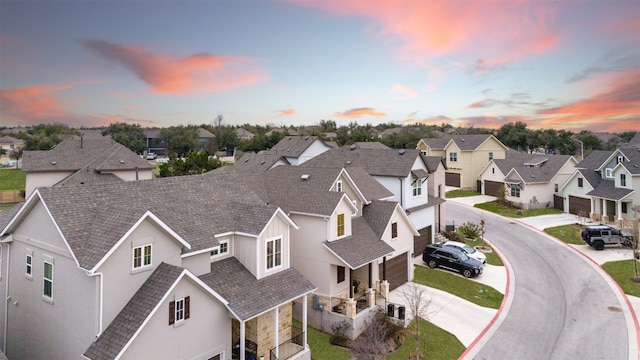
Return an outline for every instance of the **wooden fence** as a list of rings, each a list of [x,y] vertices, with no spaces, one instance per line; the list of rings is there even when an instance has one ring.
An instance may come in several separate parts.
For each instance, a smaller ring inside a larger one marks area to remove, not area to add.
[[[2,190],[4,191],[0,191],[0,204],[13,204],[18,203],[24,201],[24,198],[20,195],[21,191],[19,190]]]

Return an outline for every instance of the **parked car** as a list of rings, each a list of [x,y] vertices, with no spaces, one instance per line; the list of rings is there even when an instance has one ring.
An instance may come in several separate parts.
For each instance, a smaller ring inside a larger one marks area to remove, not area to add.
[[[424,262],[431,268],[441,267],[447,270],[457,272],[468,278],[480,275],[483,271],[483,266],[481,262],[471,258],[462,251],[452,247],[446,247],[440,244],[430,244],[424,249],[422,257]]]
[[[448,240],[441,244],[446,247],[450,247],[458,249],[465,253],[465,254],[471,258],[479,261],[483,264],[487,263],[486,262],[486,256],[485,254],[462,242]]]
[[[595,249],[598,250],[603,250],[606,245],[616,245],[621,244],[625,246],[632,246],[633,238],[632,234],[624,231],[620,231],[613,227],[605,225],[586,225],[581,234],[584,241]]]
[[[150,152],[148,154],[147,152],[146,158],[147,160],[151,160],[156,159],[157,155],[157,154]]]

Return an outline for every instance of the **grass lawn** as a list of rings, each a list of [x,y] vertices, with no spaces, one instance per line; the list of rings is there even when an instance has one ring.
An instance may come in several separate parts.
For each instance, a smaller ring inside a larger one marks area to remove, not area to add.
[[[503,294],[491,287],[443,270],[431,269],[425,266],[415,265],[415,277],[414,282],[441,290],[469,301],[481,306],[496,309],[500,308],[503,298]]]
[[[545,228],[544,231],[549,234],[568,244],[583,245],[585,244],[580,235],[581,231],[581,227],[577,224],[570,224],[567,225]]]
[[[26,173],[19,169],[0,169],[0,190],[24,190],[26,183]]]
[[[510,207],[499,204],[496,201],[491,202],[476,204],[475,207],[495,213],[504,216],[514,218],[518,218],[534,216],[542,215],[555,214],[560,214],[564,211],[557,209],[553,208],[535,209],[524,210]]]
[[[640,284],[631,280],[635,275],[634,266],[633,264],[634,260],[630,259],[626,260],[608,262],[602,265],[602,268],[616,281],[626,294],[638,297],[640,297]],[[638,264],[639,272],[640,270],[640,264]]]
[[[418,319],[420,330],[420,350],[421,354],[425,359],[436,360],[446,360],[457,359],[466,349],[464,345],[452,334],[445,331],[423,319]],[[385,357],[388,360],[403,360],[408,359],[410,355],[415,353],[415,343],[414,330],[415,322],[412,322],[407,329],[407,335],[406,339],[400,347],[393,353]],[[426,352],[424,347],[426,343]]]
[[[481,195],[482,194],[476,191],[460,190],[452,190],[445,193],[445,197],[448,198],[466,197],[473,196]]]
[[[500,258],[496,253],[492,251],[493,252],[487,253],[485,253],[487,259],[487,263],[492,265],[503,266],[505,266]],[[466,238],[464,242],[468,245],[472,247],[481,246],[486,246],[488,245],[479,238],[475,238],[474,240],[467,239]]]
[[[310,327],[307,327],[307,338],[309,346],[311,350],[311,356],[312,360],[336,359],[337,360],[348,360],[352,358],[350,352],[346,348],[330,344],[330,335]],[[294,326],[301,328],[302,326],[301,322],[294,319],[293,322]]]

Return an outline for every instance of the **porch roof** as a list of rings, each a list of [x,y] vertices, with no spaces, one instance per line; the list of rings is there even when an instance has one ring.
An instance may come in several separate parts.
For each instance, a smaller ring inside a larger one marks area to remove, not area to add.
[[[586,194],[589,196],[592,196],[606,199],[615,201],[623,199],[636,190],[631,189],[615,187],[614,181],[601,181],[595,189]]]
[[[229,302],[228,307],[243,321],[249,320],[269,310],[276,308],[286,302],[298,298],[313,291],[317,288],[296,270],[292,267],[261,279],[257,279],[234,257],[211,263],[211,272],[199,277],[203,282]]]
[[[355,269],[370,262],[392,253],[394,249],[379,238],[363,217],[357,217],[352,219],[352,235],[343,239],[330,242],[326,241],[322,244],[339,258],[351,269]]]

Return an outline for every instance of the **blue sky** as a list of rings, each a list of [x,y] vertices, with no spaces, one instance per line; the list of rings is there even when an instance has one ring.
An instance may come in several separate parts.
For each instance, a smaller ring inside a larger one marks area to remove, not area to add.
[[[508,122],[523,121],[531,128],[606,131],[640,130],[640,0],[541,1],[474,0],[448,1],[159,1],[0,1],[0,123],[7,126],[55,123],[92,127],[117,122],[137,123],[145,127],[211,123],[220,114],[228,124],[312,125],[326,119],[342,124],[418,123],[496,128]]]

